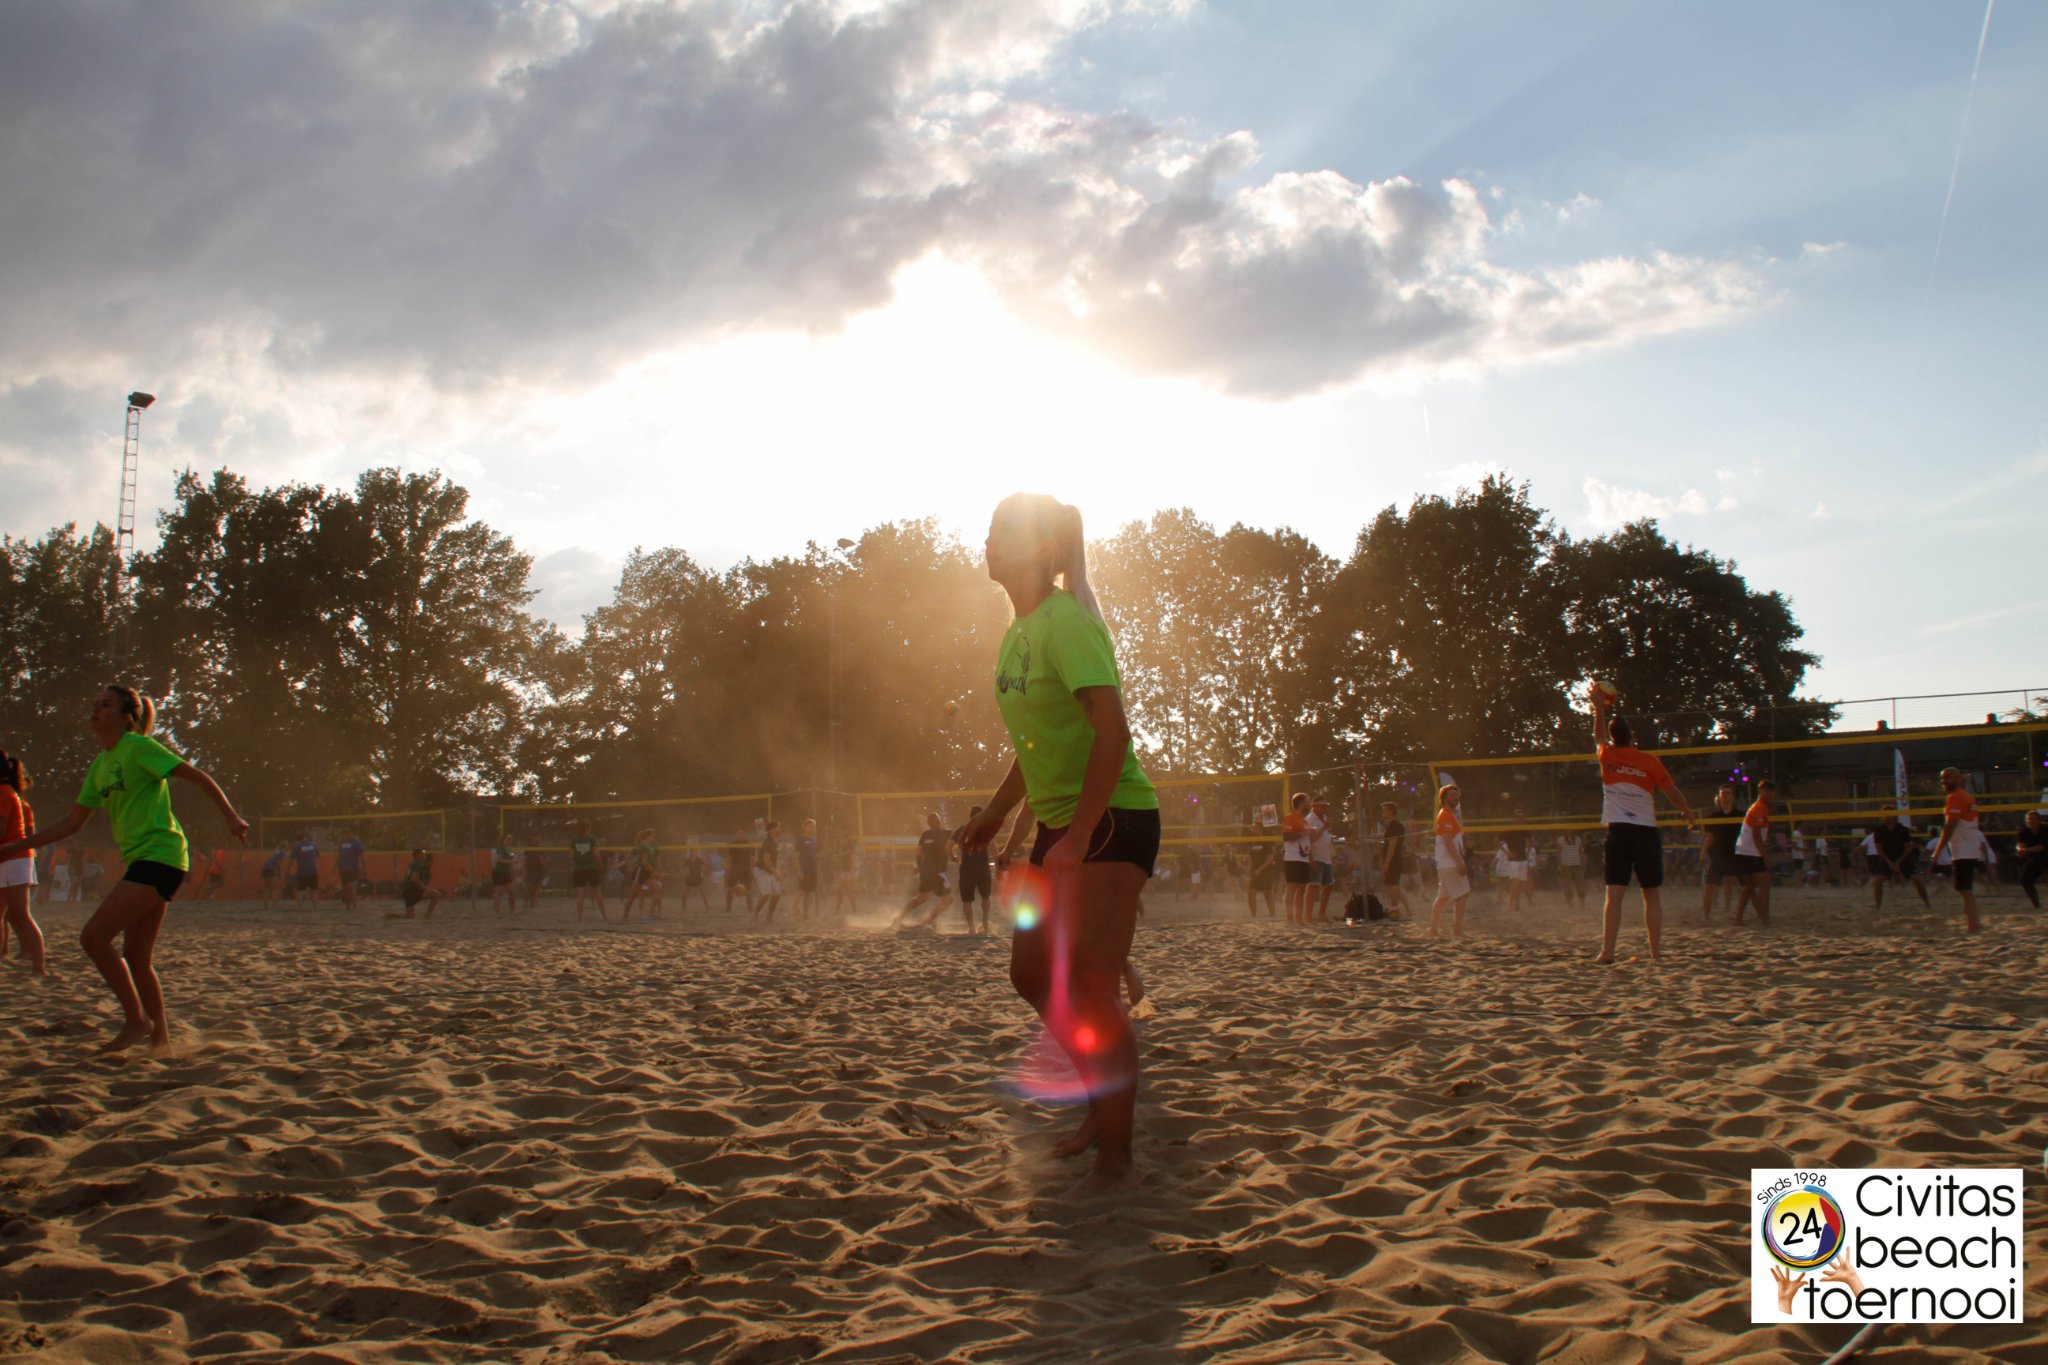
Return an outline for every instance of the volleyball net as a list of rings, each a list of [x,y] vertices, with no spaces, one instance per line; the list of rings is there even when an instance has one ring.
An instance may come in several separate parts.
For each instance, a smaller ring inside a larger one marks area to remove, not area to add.
[[[579,836],[585,822],[602,851],[625,850],[639,841],[650,830],[655,847],[665,851],[731,849],[758,845],[768,820],[777,818],[777,798],[767,792],[740,795],[498,806],[491,832],[496,845],[521,852],[564,853]]]
[[[466,812],[431,808],[395,811],[367,811],[338,814],[289,814],[259,817],[253,845],[267,852],[311,838],[319,848],[331,851],[352,834],[372,854],[409,854],[415,850],[438,852],[451,848],[451,818],[466,819]]]

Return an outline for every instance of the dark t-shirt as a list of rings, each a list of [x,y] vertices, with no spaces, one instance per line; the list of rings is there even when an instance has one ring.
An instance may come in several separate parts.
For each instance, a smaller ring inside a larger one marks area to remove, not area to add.
[[[366,849],[359,839],[350,837],[342,840],[338,846],[338,865],[344,869],[359,869],[362,864]]]
[[[1382,867],[1391,865],[1396,872],[1405,870],[1407,863],[1406,832],[1404,824],[1397,820],[1390,820],[1385,824],[1382,834]]]
[[[298,875],[302,877],[317,877],[319,853],[318,844],[311,840],[304,840],[294,845],[292,850]]]
[[[1510,830],[1503,835],[1503,839],[1508,849],[1509,857],[1513,860],[1519,862],[1526,856],[1529,836],[1526,831]]]
[[[929,874],[943,873],[947,865],[950,837],[947,831],[940,829],[928,829],[919,836],[917,860],[920,871]]]
[[[818,842],[815,837],[805,836],[799,838],[797,846],[800,869],[804,876],[815,876],[819,868],[819,853]]]
[[[1712,856],[1729,856],[1733,853],[1738,827],[1733,824],[1711,824],[1703,821],[1733,820],[1741,816],[1739,811],[1724,811],[1715,805],[1706,812],[1701,826],[1702,836],[1702,854]]]
[[[1911,831],[1901,823],[1887,827],[1881,824],[1871,831],[1874,842],[1882,857],[1896,861],[1901,860],[1912,840]]]
[[[777,840],[775,835],[769,834],[762,842],[756,856],[756,866],[767,872],[774,873],[777,863]]]

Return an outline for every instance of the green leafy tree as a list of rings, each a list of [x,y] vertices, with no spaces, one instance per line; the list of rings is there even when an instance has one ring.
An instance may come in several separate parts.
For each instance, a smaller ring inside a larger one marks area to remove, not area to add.
[[[47,785],[38,799],[46,817],[56,808],[66,809],[99,745],[85,727],[90,700],[113,678],[109,662],[110,630],[126,613],[116,586],[117,559],[112,532],[103,525],[85,533],[68,524],[37,539],[0,538],[0,747],[23,758],[33,776]]]

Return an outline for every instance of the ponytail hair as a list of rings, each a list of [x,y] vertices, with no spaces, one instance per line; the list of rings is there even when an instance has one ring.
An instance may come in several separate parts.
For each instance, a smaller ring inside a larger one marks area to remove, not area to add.
[[[106,690],[115,695],[129,731],[147,736],[153,730],[156,711],[155,705],[147,695],[132,687],[118,684],[109,684]]]
[[[33,784],[20,758],[0,750],[0,784],[12,787],[19,793],[26,793]]]
[[[1044,494],[1016,493],[1005,499],[997,510],[1012,509],[1050,546],[1049,567],[1054,582],[1071,593],[1084,608],[1099,620],[1106,619],[1088,578],[1087,549],[1080,509]]]

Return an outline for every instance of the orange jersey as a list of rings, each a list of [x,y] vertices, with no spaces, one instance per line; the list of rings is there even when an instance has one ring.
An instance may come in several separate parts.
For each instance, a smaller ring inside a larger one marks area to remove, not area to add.
[[[1437,855],[1440,860],[1460,860],[1463,854],[1462,835],[1462,825],[1457,812],[1448,806],[1438,810],[1435,820],[1435,830],[1437,842]]]
[[[1603,823],[1655,826],[1655,791],[1675,786],[1661,760],[1632,746],[1604,745],[1597,750],[1603,785]]]
[[[1978,825],[1978,810],[1974,795],[1959,787],[1949,793],[1944,804],[1944,821],[1954,821],[1954,826],[1949,836],[1948,852],[1951,859],[1973,860],[1984,858],[1984,841]]]
[[[10,842],[34,834],[35,824],[32,809],[12,786],[0,784],[0,842]],[[33,857],[31,852],[23,851],[0,861],[12,861]]]
[[[1765,856],[1770,820],[1768,802],[1760,797],[1746,812],[1737,838],[1736,851],[1738,855],[1757,857]]]

